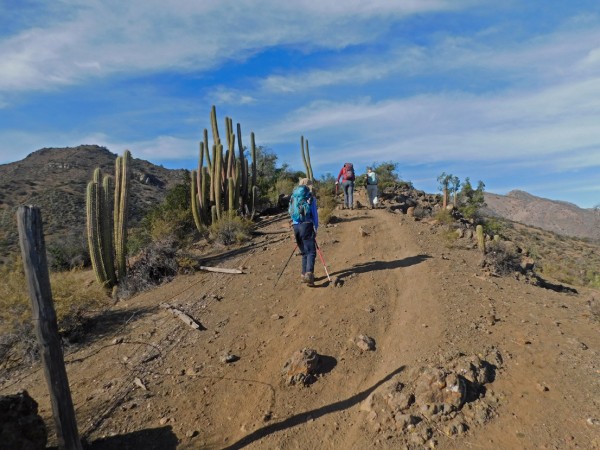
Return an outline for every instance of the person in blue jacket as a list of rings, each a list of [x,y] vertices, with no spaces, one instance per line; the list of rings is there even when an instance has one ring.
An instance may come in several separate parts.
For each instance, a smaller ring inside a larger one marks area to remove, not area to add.
[[[316,237],[319,224],[316,197],[312,194],[313,184],[309,178],[302,178],[299,182],[299,187],[304,186],[308,189],[309,193],[304,189],[295,188],[294,193],[291,198],[289,211],[292,218],[292,224],[297,245],[302,255],[302,264],[301,281],[309,286],[314,286],[314,268],[317,250]],[[304,192],[305,197],[299,197],[296,193],[300,194]],[[300,209],[301,213],[297,213],[298,209]]]

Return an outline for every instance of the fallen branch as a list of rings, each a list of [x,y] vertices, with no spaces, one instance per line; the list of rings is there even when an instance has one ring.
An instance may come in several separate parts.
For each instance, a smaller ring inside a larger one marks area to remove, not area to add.
[[[162,304],[161,307],[168,310],[174,315],[180,319],[185,323],[191,327],[198,330],[207,330],[202,325],[190,316],[182,311],[178,309],[167,304]]]
[[[202,270],[213,272],[225,273],[236,274],[243,274],[243,271],[239,269],[221,268],[216,267],[200,266],[199,269]]]

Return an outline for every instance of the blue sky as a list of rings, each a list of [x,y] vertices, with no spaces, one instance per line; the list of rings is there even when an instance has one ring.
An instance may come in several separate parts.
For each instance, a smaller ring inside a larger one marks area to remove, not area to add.
[[[102,0],[0,0],[0,164],[15,161],[40,148],[100,144],[119,154],[127,147],[135,157],[173,168],[193,168],[197,163],[198,144],[203,128],[210,128],[210,106],[216,105],[222,128],[225,115],[240,123],[246,145],[253,130],[258,144],[269,148],[294,169],[301,169],[300,135],[309,139],[314,174],[337,173],[345,160],[352,161],[359,173],[372,162],[397,161],[400,177],[429,192],[437,191],[437,176],[442,172],[485,182],[487,191],[502,194],[514,189],[591,208],[600,202],[600,3],[596,0],[360,0],[218,0]]]

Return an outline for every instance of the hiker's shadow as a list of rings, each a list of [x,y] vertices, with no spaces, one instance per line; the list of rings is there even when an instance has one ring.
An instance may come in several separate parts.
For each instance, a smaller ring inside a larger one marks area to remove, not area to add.
[[[334,224],[348,222],[358,221],[363,220],[365,220],[369,217],[365,216],[353,216],[349,217],[331,216],[330,220],[329,221],[330,224]]]
[[[351,268],[335,272],[331,274],[337,276],[338,281],[342,281],[347,277],[353,274],[358,274],[384,270],[391,270],[400,268],[404,268],[421,263],[426,260],[431,258],[431,256],[424,254],[418,255],[392,261],[374,261],[353,265]]]

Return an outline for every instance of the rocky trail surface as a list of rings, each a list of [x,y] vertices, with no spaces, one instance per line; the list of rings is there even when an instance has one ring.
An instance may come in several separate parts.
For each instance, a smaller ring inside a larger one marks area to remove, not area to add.
[[[540,288],[513,277],[493,277],[481,272],[479,253],[468,244],[450,249],[444,242],[441,228],[384,209],[337,211],[335,223],[319,230],[318,239],[331,275],[331,283],[317,258],[314,289],[300,283],[300,257],[294,255],[280,279],[276,280],[295,246],[284,214],[262,221],[252,242],[237,249],[201,255],[204,265],[243,269],[243,274],[203,272],[182,276],[151,291],[118,303],[95,325],[89,345],[65,356],[80,432],[92,449],[252,449],[483,448],[600,448],[600,322],[588,305],[593,293],[584,290],[574,295]],[[51,409],[41,369],[0,386],[1,395],[25,388],[40,405],[40,413],[52,431]],[[172,312],[180,311],[200,325],[194,329]],[[307,365],[289,359],[304,349]]]

